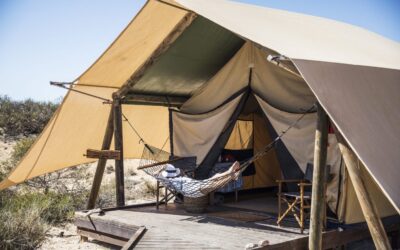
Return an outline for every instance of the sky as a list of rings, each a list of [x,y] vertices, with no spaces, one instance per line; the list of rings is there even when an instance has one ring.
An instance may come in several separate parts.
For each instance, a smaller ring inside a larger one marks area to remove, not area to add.
[[[31,98],[35,100],[48,101],[59,101],[65,94],[64,90],[49,85],[49,81],[72,82],[92,64],[118,35],[144,4],[146,0],[120,0],[116,1],[104,0],[0,0],[0,95],[7,95],[16,100]],[[242,2],[329,18],[359,26],[394,40],[400,43],[400,0],[337,0],[333,1],[309,0],[239,0]]]

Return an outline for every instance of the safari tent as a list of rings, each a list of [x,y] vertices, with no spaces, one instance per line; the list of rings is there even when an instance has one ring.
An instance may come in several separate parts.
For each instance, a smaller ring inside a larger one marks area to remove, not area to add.
[[[327,19],[221,0],[215,1],[186,0],[166,1],[149,0],[136,16],[97,61],[72,83],[57,83],[70,89],[59,108],[34,145],[20,163],[0,185],[1,190],[40,175],[94,161],[84,156],[87,149],[119,150],[123,158],[141,158],[145,143],[165,150],[176,156],[196,156],[196,178],[205,179],[223,150],[260,150],[300,117],[304,115],[300,122],[290,129],[267,155],[254,163],[254,174],[243,177],[243,190],[277,187],[276,179],[303,178],[308,163],[313,163],[316,131],[318,118],[316,104],[329,116],[326,162],[330,167],[330,179],[326,189],[326,203],[341,223],[350,224],[365,221],[354,187],[337,141],[336,134],[340,134],[354,154],[364,184],[380,218],[399,214],[400,196],[398,163],[400,159],[400,114],[397,110],[400,105],[400,44],[360,28]],[[117,160],[116,166],[123,170],[123,160]],[[105,160],[99,160],[99,166],[104,168]]]

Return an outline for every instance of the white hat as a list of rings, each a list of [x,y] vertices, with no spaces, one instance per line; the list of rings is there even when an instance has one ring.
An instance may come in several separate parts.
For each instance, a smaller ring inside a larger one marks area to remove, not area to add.
[[[170,164],[166,164],[166,167],[164,171],[162,171],[161,175],[166,178],[171,178],[179,176],[180,172],[180,169],[179,168],[175,168],[174,166]]]

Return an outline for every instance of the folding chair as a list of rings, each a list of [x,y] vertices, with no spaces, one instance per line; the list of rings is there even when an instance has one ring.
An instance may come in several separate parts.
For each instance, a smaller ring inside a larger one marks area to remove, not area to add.
[[[181,173],[186,176],[193,177],[197,164],[196,166],[197,157],[193,156],[194,157],[182,157],[172,163],[171,164],[176,168],[180,169]],[[163,202],[166,207],[168,203],[168,202],[174,198],[178,198],[176,192],[167,187],[163,185],[158,181],[157,180],[156,195],[156,207],[157,211],[159,208],[159,204]],[[164,198],[163,196],[160,200],[160,190],[161,190],[164,189]]]
[[[277,223],[280,227],[281,222],[287,215],[292,214],[296,220],[300,227],[300,232],[303,233],[304,231],[306,218],[309,216],[311,205],[311,193],[310,188],[312,185],[313,165],[308,162],[305,174],[304,179],[290,180],[277,180],[279,185],[278,196],[278,216]],[[282,183],[296,183],[299,188],[299,191],[291,192],[282,192]],[[329,179],[330,167],[329,164],[326,168],[327,173],[326,176],[326,183]],[[287,204],[287,208],[282,214],[282,203]],[[326,215],[323,217],[326,218]]]

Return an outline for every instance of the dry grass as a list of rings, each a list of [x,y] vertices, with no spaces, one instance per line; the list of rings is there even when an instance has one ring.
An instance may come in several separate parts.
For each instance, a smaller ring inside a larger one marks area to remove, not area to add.
[[[52,192],[47,194],[39,193],[30,193],[19,195],[11,193],[6,194],[2,193],[0,211],[0,249],[36,249],[42,244],[46,237],[46,233],[52,225],[62,225],[72,220],[74,212],[74,205],[71,198],[65,195],[57,194]]]
[[[151,181],[147,179],[147,180],[144,181],[145,191],[144,189],[145,194],[148,194],[154,196],[156,195],[157,189],[156,182],[153,180]]]

